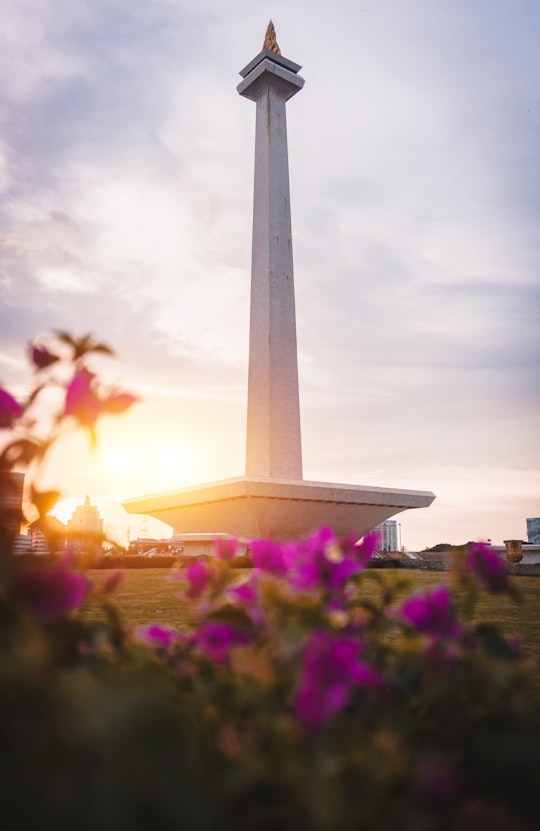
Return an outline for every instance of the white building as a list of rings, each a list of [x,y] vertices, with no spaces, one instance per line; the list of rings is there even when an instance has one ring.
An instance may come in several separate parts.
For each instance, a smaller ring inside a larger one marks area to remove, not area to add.
[[[379,533],[380,539],[379,550],[385,552],[394,552],[399,550],[398,537],[398,524],[396,520],[386,520],[374,529]]]
[[[103,537],[103,520],[100,516],[97,507],[90,504],[89,496],[86,496],[83,505],[78,505],[67,525],[68,539],[74,544],[76,548],[93,549],[97,552],[101,550]]]
[[[71,518],[68,522],[67,528],[70,534],[103,534],[103,519],[99,516],[98,507],[91,505],[88,495],[82,505],[77,506]]]

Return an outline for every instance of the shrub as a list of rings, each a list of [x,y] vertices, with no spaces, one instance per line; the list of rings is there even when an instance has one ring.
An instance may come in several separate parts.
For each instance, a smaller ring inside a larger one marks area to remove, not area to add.
[[[43,827],[117,831],[139,829],[334,831],[532,829],[540,825],[540,719],[531,684],[534,667],[515,640],[508,640],[495,625],[476,623],[475,608],[482,591],[518,594],[486,545],[472,545],[446,584],[411,596],[402,573],[367,569],[375,548],[374,536],[341,538],[324,526],[307,540],[283,543],[261,540],[252,542],[253,570],[235,571],[229,550],[218,548],[214,557],[171,572],[192,611],[192,626],[185,633],[158,624],[128,631],[112,601],[118,574],[93,582],[75,568],[68,554],[38,570],[21,569],[4,533],[0,601],[2,744],[2,814],[17,830]],[[59,411],[59,420],[73,415],[86,430],[93,430],[97,410],[114,394],[99,392],[85,380],[72,402]],[[0,399],[6,429],[14,429],[27,410],[6,392]],[[89,594],[104,608],[107,618],[96,621],[83,614]],[[376,600],[366,600],[366,580],[378,586]],[[29,453],[18,445],[15,456],[26,461]]]

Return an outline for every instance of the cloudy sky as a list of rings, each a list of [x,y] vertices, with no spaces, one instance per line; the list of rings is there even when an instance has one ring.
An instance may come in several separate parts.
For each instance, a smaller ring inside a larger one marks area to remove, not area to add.
[[[431,490],[438,496],[432,507],[399,515],[403,544],[413,550],[447,540],[526,538],[525,517],[540,515],[539,433],[540,365],[540,163],[540,4],[535,0],[272,0],[3,0],[0,39],[0,382],[16,393],[27,383],[25,342],[57,327],[107,341],[119,355],[108,371],[143,400],[128,416],[102,422],[99,453],[89,456],[85,442],[73,443],[52,461],[51,479],[63,486],[66,510],[89,493],[121,542],[129,521],[114,504],[129,496],[243,474],[244,464],[254,126],[255,107],[236,93],[240,70],[260,49],[269,17],[273,18],[283,54],[301,65],[306,88],[288,104],[288,117],[304,467],[305,479]],[[140,534],[140,520],[129,518],[131,537]]]

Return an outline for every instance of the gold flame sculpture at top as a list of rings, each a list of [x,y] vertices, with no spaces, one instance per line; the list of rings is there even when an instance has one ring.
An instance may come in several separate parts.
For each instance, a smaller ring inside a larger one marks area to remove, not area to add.
[[[280,55],[282,54],[276,39],[276,35],[274,25],[271,19],[266,31],[263,47],[275,53]]]

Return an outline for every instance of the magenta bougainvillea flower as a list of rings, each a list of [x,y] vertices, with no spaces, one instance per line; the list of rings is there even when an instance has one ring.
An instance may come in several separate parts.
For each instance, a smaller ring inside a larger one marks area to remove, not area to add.
[[[329,591],[340,589],[349,578],[363,569],[375,552],[378,540],[377,534],[369,534],[358,544],[358,534],[338,538],[330,528],[323,527],[305,540],[288,542],[282,544],[269,540],[258,540],[253,542],[251,553],[254,566],[258,570],[289,579],[294,588],[307,591],[318,588],[322,588]]]
[[[466,559],[466,566],[473,571],[480,583],[491,593],[502,593],[510,590],[509,573],[507,565],[486,543],[474,543],[469,549]]]
[[[284,577],[287,573],[288,568],[285,547],[271,540],[256,540],[252,542],[251,553],[252,561],[255,568],[261,571],[273,574],[279,577]]]
[[[365,564],[369,562],[377,551],[380,543],[380,533],[374,530],[365,535],[360,542],[355,544],[356,553],[358,558]]]
[[[441,586],[421,595],[414,596],[404,603],[400,610],[401,616],[420,632],[427,635],[444,638],[452,638],[458,636],[460,632],[460,628],[455,612],[451,593],[446,586]]]
[[[92,427],[101,413],[118,414],[124,412],[138,399],[129,393],[117,393],[101,398],[95,390],[95,374],[83,369],[75,373],[68,386],[66,392],[64,415],[75,417],[84,427]]]
[[[0,388],[0,428],[11,428],[13,425],[15,420],[21,416],[23,412],[23,408],[12,395],[2,388]]]
[[[87,370],[81,370],[75,374],[67,387],[64,414],[74,416],[83,426],[92,426],[97,419],[101,411],[101,403],[99,398],[92,388],[95,375]]]
[[[252,577],[252,578],[245,582],[227,589],[227,596],[231,599],[243,605],[249,606],[257,603],[259,595],[258,588],[258,581]]]
[[[153,624],[147,626],[139,627],[135,633],[137,638],[151,647],[160,652],[167,652],[174,644],[185,640],[185,636],[178,632],[172,627]]]
[[[377,535],[372,546],[372,536],[365,537],[363,543],[357,544],[357,534],[338,538],[330,528],[322,528],[304,542],[292,544],[289,550],[289,558],[295,562],[292,571],[292,582],[295,587],[304,590],[319,588],[331,591],[341,589],[347,580],[364,568],[376,549]]]
[[[186,597],[190,599],[198,599],[203,595],[211,581],[213,574],[213,569],[207,566],[204,562],[196,561],[188,566],[186,573],[186,577],[189,587],[186,593]]]
[[[226,592],[226,597],[234,604],[242,607],[256,625],[259,626],[264,623],[265,617],[260,601],[259,581],[255,571],[248,580],[242,583],[228,588]]]
[[[72,557],[65,556],[57,563],[50,567],[34,571],[24,576],[20,582],[18,588],[19,597],[31,612],[37,617],[44,620],[61,616],[74,610],[81,606],[85,599],[91,582],[82,574],[69,568]]]
[[[238,549],[238,540],[235,538],[216,538],[214,541],[214,545],[217,558],[223,561],[231,561],[234,557]]]
[[[302,660],[299,685],[292,701],[292,711],[305,727],[311,730],[318,730],[333,716],[348,704],[353,690],[359,687],[377,687],[384,683],[384,677],[367,663],[360,659],[362,644],[360,640],[349,635],[332,634],[324,630],[319,630],[314,632],[304,649]]]
[[[195,642],[200,650],[211,659],[219,663],[223,663],[228,660],[231,650],[234,646],[247,645],[252,639],[251,635],[246,631],[225,622],[208,620],[199,627],[195,635]]]

